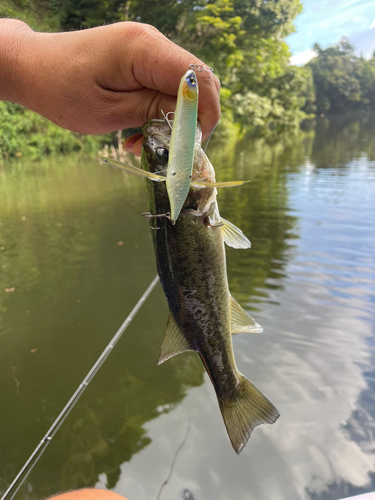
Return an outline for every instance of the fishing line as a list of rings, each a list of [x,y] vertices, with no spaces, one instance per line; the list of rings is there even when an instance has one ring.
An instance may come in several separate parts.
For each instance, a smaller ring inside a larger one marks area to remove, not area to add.
[[[187,440],[189,432],[190,432],[190,420],[189,420],[186,432],[184,437],[181,443],[177,449],[175,453],[173,458],[168,476],[161,486],[158,493],[157,498],[156,500],[160,500],[160,497],[162,492],[164,488],[169,482],[173,474],[174,467],[176,463],[177,459],[178,456],[185,444]]]
[[[206,142],[204,150],[204,154],[206,152],[208,144],[217,126],[217,124],[212,131],[211,131],[209,136]]]
[[[32,453],[19,472],[0,500],[5,500],[18,482],[20,482],[12,496],[8,500],[12,500],[42,455],[56,433],[82,395],[89,384],[99,370],[126,329],[129,325],[156,285],[160,278],[156,276],[145,291],[133,309],[118,330],[97,360],[65,406],[51,426],[39,444]]]

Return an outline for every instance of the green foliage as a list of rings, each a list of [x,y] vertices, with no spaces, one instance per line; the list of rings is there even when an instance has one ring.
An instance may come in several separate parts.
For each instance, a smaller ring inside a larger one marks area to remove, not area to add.
[[[58,15],[52,13],[46,2],[38,0],[1,0],[0,5],[0,18],[6,17],[18,19],[26,23],[35,30],[40,31],[58,31],[60,27],[60,23]]]
[[[359,111],[369,111],[375,109],[375,59],[368,61],[361,57],[354,56],[354,48],[346,38],[342,38],[337,45],[323,49],[317,44],[314,45],[314,49],[319,55],[308,64],[312,71],[316,92],[316,105],[318,113],[334,112],[335,113]]]
[[[310,75],[305,69],[292,66],[288,66],[278,77],[267,79],[263,88],[256,93],[250,90],[244,94],[240,93],[234,94],[232,100],[232,105],[234,109],[235,120],[241,124],[245,130],[255,132],[264,132],[269,131],[280,132],[286,129],[297,127],[306,116],[306,114],[300,110],[305,104],[308,92],[308,83]]]
[[[234,0],[234,5],[236,10],[243,20],[243,26],[247,34],[251,34],[253,38],[262,38],[272,36],[282,38],[293,32],[292,22],[302,10],[302,5],[299,0]]]
[[[71,30],[75,30],[83,28],[89,28],[100,25],[124,20],[123,1],[119,0],[82,0],[78,1],[74,0],[53,0],[50,5],[50,8],[53,13],[59,16],[61,29],[65,31]]]
[[[127,9],[126,16],[127,20],[139,21],[145,23],[153,25],[159,29],[163,34],[172,39],[177,36],[181,28],[180,24],[182,19],[191,18],[202,8],[206,5],[206,0],[157,0],[128,0],[125,5]]]
[[[22,107],[20,105],[8,102],[0,102],[0,157],[21,156],[25,155],[34,158],[38,158],[46,154],[53,153],[65,153],[80,149],[95,150],[99,147],[100,141],[98,138],[90,136],[80,136],[69,131],[61,128],[35,113]]]

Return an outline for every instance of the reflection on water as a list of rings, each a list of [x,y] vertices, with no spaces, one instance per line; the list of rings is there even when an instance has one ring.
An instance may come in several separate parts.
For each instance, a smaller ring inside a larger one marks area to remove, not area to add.
[[[236,456],[228,441],[211,384],[194,352],[178,356],[156,367],[168,311],[160,287],[154,291],[45,453],[16,498],[38,499],[59,491],[93,485],[112,489],[132,499],[155,500],[190,420],[192,429],[175,465],[174,474],[162,493],[162,499],[237,499],[333,500],[375,489],[374,311],[375,293],[375,121],[366,117],[359,120],[320,120],[315,127],[269,145],[263,138],[224,147],[212,142],[210,156],[219,180],[250,178],[253,182],[240,188],[219,191],[220,213],[243,229],[253,243],[250,251],[227,249],[230,291],[264,328],[263,335],[237,334],[233,341],[238,366],[282,413],[276,425],[257,427],[241,456]],[[154,276],[155,266],[147,222],[139,214],[147,208],[143,181],[84,158],[71,157],[36,164],[14,163],[0,167],[0,392],[2,399],[0,418],[0,492],[6,488]]]

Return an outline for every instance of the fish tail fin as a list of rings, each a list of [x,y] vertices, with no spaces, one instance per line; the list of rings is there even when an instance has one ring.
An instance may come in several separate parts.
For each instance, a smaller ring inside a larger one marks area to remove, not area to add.
[[[240,382],[234,394],[226,399],[219,399],[219,405],[230,440],[235,451],[239,454],[245,446],[254,428],[258,425],[268,423],[273,424],[279,416],[279,412],[267,398],[243,375],[239,373]]]

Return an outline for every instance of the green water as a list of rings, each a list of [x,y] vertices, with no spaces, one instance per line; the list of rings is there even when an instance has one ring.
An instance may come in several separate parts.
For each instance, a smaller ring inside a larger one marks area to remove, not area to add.
[[[233,295],[265,329],[262,335],[237,334],[233,340],[238,367],[278,408],[282,416],[274,425],[257,427],[240,457],[231,448],[210,382],[196,354],[187,352],[157,367],[168,311],[160,285],[155,289],[34,468],[15,498],[36,500],[61,491],[90,485],[114,490],[132,500],[155,500],[190,421],[190,429],[171,478],[160,496],[164,500],[229,500],[250,500],[331,500],[375,490],[375,340],[375,122],[372,118],[321,120],[311,130],[292,135],[272,144],[260,139],[230,145],[213,141],[208,152],[220,180],[251,178],[252,182],[240,188],[220,190],[219,201],[221,214],[239,226],[252,242],[252,250],[227,250],[228,280]],[[147,209],[144,181],[98,163],[92,158],[73,156],[28,163],[24,160],[0,165],[0,492],[6,489],[157,272],[147,221],[139,215]]]

